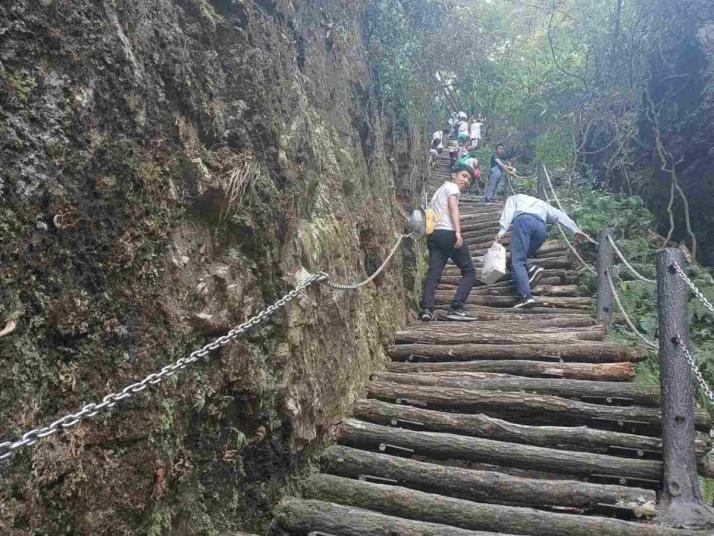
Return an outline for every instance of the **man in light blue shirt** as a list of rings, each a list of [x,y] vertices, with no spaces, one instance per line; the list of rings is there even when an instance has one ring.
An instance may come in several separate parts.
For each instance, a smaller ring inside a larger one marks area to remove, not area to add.
[[[513,226],[511,241],[511,260],[512,274],[520,300],[514,307],[518,308],[531,306],[536,302],[532,297],[530,284],[537,282],[543,272],[543,268],[535,266],[529,267],[527,259],[537,251],[546,239],[546,221],[552,221],[558,223],[575,234],[576,241],[580,242],[588,238],[566,213],[553,207],[545,201],[523,194],[518,194],[507,198],[500,220],[500,229],[494,240],[499,243],[510,227]]]

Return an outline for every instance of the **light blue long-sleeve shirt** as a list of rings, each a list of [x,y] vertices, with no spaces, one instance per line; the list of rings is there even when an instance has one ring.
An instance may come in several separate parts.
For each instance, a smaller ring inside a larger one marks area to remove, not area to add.
[[[521,214],[531,214],[536,216],[545,222],[552,221],[559,223],[574,233],[580,232],[580,230],[573,220],[564,212],[553,207],[546,202],[537,198],[523,194],[517,194],[508,198],[505,204],[500,221],[500,229],[497,236],[502,236],[507,232],[515,218]]]

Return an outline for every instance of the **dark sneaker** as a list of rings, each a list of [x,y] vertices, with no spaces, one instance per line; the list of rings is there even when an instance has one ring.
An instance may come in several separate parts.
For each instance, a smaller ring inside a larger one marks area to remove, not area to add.
[[[462,307],[455,308],[451,307],[447,313],[447,317],[451,317],[464,318],[467,316],[466,313]]]
[[[421,311],[420,318],[423,321],[433,321],[434,317],[430,310],[425,309]]]
[[[532,285],[536,284],[540,279],[545,271],[543,267],[533,265],[528,271],[529,275],[529,283]]]
[[[513,306],[513,308],[529,308],[533,306],[536,302],[535,298],[529,297],[525,297],[527,298],[524,298]]]

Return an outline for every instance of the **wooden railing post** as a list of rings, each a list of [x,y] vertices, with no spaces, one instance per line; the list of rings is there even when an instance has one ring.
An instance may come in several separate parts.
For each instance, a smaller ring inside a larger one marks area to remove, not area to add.
[[[673,268],[673,263],[677,263],[683,268],[685,264],[684,255],[678,248],[667,248],[658,254],[657,276],[658,286],[659,350],[662,414],[663,468],[663,480],[659,516],[662,523],[673,527],[702,528],[714,527],[714,510],[703,503],[697,475],[697,468],[694,446],[695,437],[694,416],[694,388],[690,366],[682,350],[682,344],[689,348],[689,332],[686,308],[688,296],[686,284]]]
[[[613,251],[608,237],[611,236],[611,229],[603,229],[600,234],[597,258],[597,285],[596,316],[598,321],[603,325],[606,330],[610,329],[612,321],[612,312],[613,300],[612,291],[607,278],[612,276],[613,258]]]
[[[545,180],[543,171],[544,161],[539,164],[538,170],[536,186],[536,197],[540,199],[545,200],[545,187],[544,182]]]

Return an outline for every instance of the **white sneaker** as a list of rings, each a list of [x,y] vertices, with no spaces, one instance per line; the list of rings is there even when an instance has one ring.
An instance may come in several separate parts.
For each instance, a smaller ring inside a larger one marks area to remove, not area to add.
[[[528,298],[524,298],[513,306],[513,308],[529,308],[533,306],[536,302],[535,298],[529,297]]]

